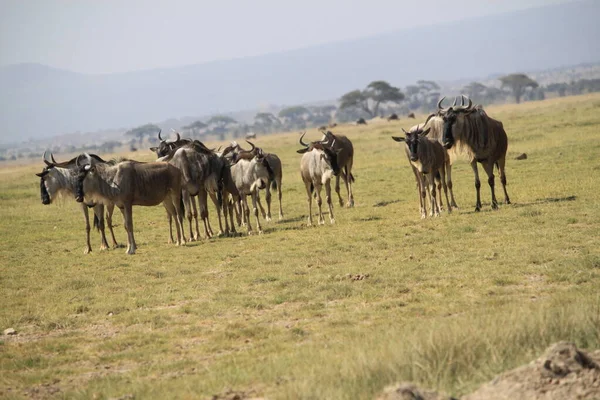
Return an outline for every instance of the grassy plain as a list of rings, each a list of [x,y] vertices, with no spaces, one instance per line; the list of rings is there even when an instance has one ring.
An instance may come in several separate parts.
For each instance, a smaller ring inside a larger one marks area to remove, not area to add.
[[[389,383],[408,380],[455,395],[462,395],[502,371],[530,360],[553,341],[568,340],[583,348],[600,348],[600,196],[600,95],[590,95],[487,108],[490,115],[503,121],[509,137],[507,175],[512,203],[492,212],[487,184],[482,185],[483,212],[473,213],[475,198],[472,171],[463,159],[455,163],[453,176],[459,211],[420,221],[414,179],[400,145],[389,138],[414,124],[415,120],[335,128],[335,132],[348,135],[355,143],[355,209],[335,207],[336,225],[306,227],[307,199],[298,173],[297,132],[258,138],[256,144],[281,156],[284,164],[284,221],[264,224],[265,235],[203,240],[180,247],[167,245],[167,226],[163,207],[133,209],[138,253],[128,257],[122,248],[101,252],[98,234],[93,235],[94,252],[84,256],[83,220],[72,198],[46,207],[40,203],[37,176],[43,165],[3,166],[0,172],[0,329],[15,328],[17,336],[0,336],[0,397],[7,398],[167,398],[204,398],[233,391],[276,399],[370,399]],[[126,242],[120,216],[115,215],[117,240]],[[129,155],[141,160],[152,160],[149,150]],[[320,137],[314,129],[307,134],[309,141]],[[513,160],[525,151],[528,160]]]

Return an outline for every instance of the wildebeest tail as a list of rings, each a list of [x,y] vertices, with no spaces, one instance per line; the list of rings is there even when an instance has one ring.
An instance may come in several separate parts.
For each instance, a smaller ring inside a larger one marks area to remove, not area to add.
[[[310,185],[310,191],[312,195],[314,191],[314,186],[312,182]]]
[[[277,182],[274,178],[271,182],[271,187],[274,191],[275,190],[277,189]]]
[[[93,226],[98,232],[100,229],[100,221],[97,215],[94,213]]]
[[[440,170],[436,171],[435,179],[439,181],[441,181],[441,176],[439,171]]]
[[[350,173],[350,180],[353,184],[355,181],[355,179],[352,173]]]

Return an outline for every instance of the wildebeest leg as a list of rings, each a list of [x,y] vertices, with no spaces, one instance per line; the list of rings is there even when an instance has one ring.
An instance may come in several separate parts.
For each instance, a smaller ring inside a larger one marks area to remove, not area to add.
[[[308,210],[308,220],[307,224],[308,226],[312,226],[312,197],[311,188],[313,188],[313,186],[310,181],[305,181],[304,183],[307,194]]]
[[[429,196],[430,204],[430,216],[439,217],[440,213],[439,206],[437,202],[436,186],[435,179],[435,172],[433,171],[427,175],[428,185],[429,190],[430,194]]]
[[[216,193],[212,192],[209,193],[209,194],[213,203],[214,204],[217,211],[218,220],[219,226],[219,230],[218,235],[222,235],[224,233],[222,221],[222,217],[221,208],[219,205],[218,199]]]
[[[191,196],[190,201],[192,208],[192,215],[194,219],[195,223],[195,232],[193,236],[193,239],[198,240],[200,237],[199,227],[198,216],[198,212],[196,202],[196,196]],[[192,236],[190,236],[190,241],[192,238]]]
[[[91,231],[89,220],[89,214],[88,209],[85,203],[81,203],[82,209],[84,216],[85,221],[86,237],[87,248],[84,250],[84,254],[89,254],[92,250],[90,240],[90,229]]]
[[[340,207],[342,207],[344,206],[344,202],[341,196],[340,191],[340,175],[338,175],[334,178],[336,179],[335,189],[338,196]],[[320,222],[319,223],[320,225]]]
[[[477,161],[473,160],[470,164],[473,170],[475,178],[476,198],[476,206],[475,211],[478,212],[482,209],[481,208],[480,189],[481,185],[478,172]]]
[[[425,178],[423,174],[419,172],[417,172],[418,176],[420,194],[421,206],[421,219],[425,219],[427,216],[427,209],[426,205],[427,199],[427,190],[426,185]]]
[[[443,211],[442,191],[442,184],[441,171],[439,177],[436,173],[435,181],[437,189],[438,198],[438,206],[440,210],[440,212]]]
[[[181,230],[183,232],[183,225],[181,224],[180,217],[182,213],[181,209],[178,210],[175,205],[175,199],[178,203],[180,199],[176,199],[176,196],[168,196],[163,202],[163,204],[166,209],[169,216],[169,222],[174,218],[176,222],[177,239],[176,243],[178,246],[185,243],[185,239],[182,240]],[[171,237],[172,235],[171,223],[170,225]]]
[[[184,236],[183,215],[183,210],[181,206],[181,192],[171,193],[171,199],[174,209],[176,217],[176,221],[178,222],[177,229],[177,233],[178,245],[182,245],[186,243],[186,240]]]
[[[185,211],[187,221],[188,219],[189,231],[189,240],[194,242],[195,238],[193,232],[193,227],[192,223],[193,213],[192,209],[195,208],[195,202],[193,198],[188,190],[182,190],[182,195]],[[165,208],[169,211],[166,205],[165,204]],[[172,241],[172,232],[171,234],[171,243]],[[171,222],[170,224],[170,231],[171,229]],[[197,210],[195,210],[195,211],[197,215]]]
[[[207,193],[205,189],[201,189],[198,194],[199,210],[200,208],[200,215],[203,221],[205,233],[206,238],[210,238],[212,236],[212,232],[208,218],[207,197]]]
[[[167,243],[170,244],[174,243],[173,233],[172,224],[174,215],[171,213],[167,207],[165,202],[163,202],[163,206],[164,206],[166,211],[168,224],[169,226],[169,237]]]
[[[259,213],[257,205],[258,195],[258,190],[255,190],[252,194],[253,213],[256,219],[257,229],[258,234],[262,234],[263,233],[262,228],[260,224]],[[250,227],[250,222],[248,224]]]
[[[282,220],[284,216],[282,208],[282,188],[281,186],[282,182],[281,178],[278,178],[277,180],[276,178],[278,195],[279,205],[279,220]]]
[[[492,199],[491,206],[494,210],[498,209],[498,205],[497,200],[495,194],[495,178],[493,173],[494,165],[493,163],[482,163],[483,166],[486,173],[488,177],[488,183],[490,187],[491,191],[491,197]]]
[[[351,172],[352,166],[352,160],[350,160],[346,166],[345,169],[345,182],[348,194],[348,202],[347,206],[350,207],[354,207],[354,200],[352,186],[352,176]]]
[[[248,230],[248,234],[250,235],[253,233],[251,223],[249,222],[250,212],[249,207],[247,203],[247,195],[243,194],[245,195],[241,195],[242,208],[242,212],[244,216],[244,218],[247,224]]]
[[[122,208],[120,209],[123,215],[125,230],[126,228],[128,239],[128,247],[126,253],[127,254],[131,255],[135,254],[136,249],[136,245],[133,232],[132,209],[132,204],[127,204]]]
[[[270,180],[267,184],[265,191],[265,197],[267,205],[267,210],[266,217],[263,213],[263,217],[268,221],[272,221],[271,212],[271,201],[272,197],[270,189],[271,189],[271,184]]]
[[[111,236],[113,244],[113,248],[115,248],[119,247],[119,246],[118,242],[117,242],[114,234],[112,221],[112,217],[114,210],[114,204],[111,204],[106,206],[106,223],[109,229]]]
[[[314,188],[316,196],[316,199],[318,207],[318,224],[320,225],[324,225],[325,223],[323,214],[322,209],[321,187],[323,185],[320,183],[316,184]]]
[[[260,209],[261,214],[264,219],[266,219],[266,215],[267,215],[260,199],[260,194],[261,193],[257,192],[257,200],[258,206]]]
[[[457,203],[456,205],[455,199],[453,193],[453,186],[451,176],[451,170],[452,166],[448,161],[446,164],[446,170],[447,176],[446,183],[447,181],[447,186],[450,192],[450,203],[451,207],[456,208],[458,208]]]
[[[496,163],[496,164],[500,178],[502,184],[505,197],[505,204],[509,204],[511,203],[506,189],[507,182],[506,178],[505,169],[505,156],[502,156]]]
[[[441,182],[446,200],[446,203],[448,207],[448,213],[450,214],[452,211],[452,206],[449,200],[448,195],[448,190],[446,182],[446,176],[445,178],[446,172],[446,167],[447,166],[443,165],[440,169]],[[441,200],[441,192],[440,195],[440,203],[442,203]]]
[[[334,217],[332,200],[331,195],[331,183],[328,179],[325,183],[325,187],[326,201],[328,205],[329,211],[330,223],[333,224],[335,223],[335,219]]]
[[[104,205],[100,204],[97,204],[94,208],[93,207],[95,216],[98,220],[98,228],[101,234],[101,245],[100,250],[105,250],[109,248],[105,234],[104,210]]]

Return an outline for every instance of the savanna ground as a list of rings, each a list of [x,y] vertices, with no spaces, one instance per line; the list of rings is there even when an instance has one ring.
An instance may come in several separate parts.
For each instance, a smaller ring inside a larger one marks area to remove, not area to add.
[[[234,391],[250,396],[297,399],[369,399],[390,383],[407,380],[458,396],[468,392],[500,372],[537,357],[546,346],[559,340],[573,341],[581,348],[600,348],[600,203],[598,192],[600,165],[600,95],[588,95],[515,105],[488,107],[488,114],[503,121],[509,137],[507,173],[512,203],[492,212],[486,179],[482,179],[483,212],[473,213],[475,198],[472,171],[464,159],[454,163],[453,176],[459,211],[420,221],[414,179],[400,145],[389,138],[414,124],[415,120],[335,128],[334,132],[348,135],[355,144],[355,209],[342,209],[335,203],[336,225],[306,227],[306,193],[299,177],[298,132],[257,138],[256,144],[281,156],[284,164],[284,221],[264,223],[265,235],[206,239],[179,247],[167,244],[167,225],[163,207],[133,208],[138,253],[127,257],[123,248],[99,252],[99,235],[93,234],[94,253],[84,256],[84,228],[80,209],[71,198],[46,207],[40,203],[38,177],[42,162],[24,166],[3,166],[0,172],[0,329],[14,328],[19,334],[0,338],[0,398],[202,398]],[[117,239],[124,244],[126,237],[117,210]],[[153,159],[148,150],[128,155],[144,161]],[[321,135],[311,129],[306,138],[316,141]],[[524,151],[527,160],[513,160]]]

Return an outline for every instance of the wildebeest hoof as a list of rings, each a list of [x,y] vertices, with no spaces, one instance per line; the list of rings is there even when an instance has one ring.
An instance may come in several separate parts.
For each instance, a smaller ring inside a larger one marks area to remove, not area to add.
[[[261,230],[259,230],[258,233],[260,235],[262,235],[264,232]]]
[[[88,248],[84,250],[84,254],[88,254],[92,252],[92,249],[90,248]]]
[[[335,219],[333,218],[329,220],[331,221],[330,222],[331,224],[335,224]]]
[[[480,207],[476,207],[474,211],[476,212],[480,212]]]
[[[492,203],[492,209],[494,210],[498,210],[499,208],[497,203]]]
[[[426,219],[427,215],[426,217],[426,214],[422,213],[424,214],[421,214],[421,219]]]
[[[267,215],[265,219],[266,221],[270,222],[272,221],[272,217],[269,215]]]

